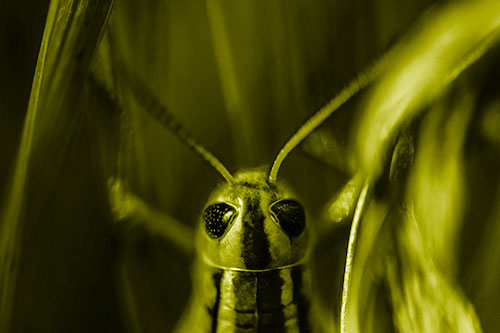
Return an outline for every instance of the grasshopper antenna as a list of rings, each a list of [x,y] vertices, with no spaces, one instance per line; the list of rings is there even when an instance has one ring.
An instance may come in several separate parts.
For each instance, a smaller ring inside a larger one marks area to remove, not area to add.
[[[268,182],[272,185],[276,185],[277,176],[280,166],[291,151],[295,148],[319,126],[335,111],[353,96],[372,82],[382,72],[385,67],[387,56],[386,54],[373,66],[362,72],[346,87],[336,96],[325,105],[303,124],[291,138],[285,144],[275,159],[268,175]]]
[[[158,99],[140,79],[140,78],[122,68],[121,72],[122,72],[126,81],[135,97],[151,116],[174,134],[213,167],[229,184],[233,183],[234,179],[232,175],[220,160],[196,139],[193,134],[180,123],[175,117]]]

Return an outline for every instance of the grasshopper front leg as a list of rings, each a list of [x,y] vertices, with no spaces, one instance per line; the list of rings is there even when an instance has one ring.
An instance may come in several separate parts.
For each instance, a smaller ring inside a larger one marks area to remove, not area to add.
[[[193,254],[193,235],[194,231],[173,217],[165,213],[161,210],[148,203],[130,191],[121,179],[115,178],[111,178],[108,183],[109,199],[112,213],[114,220],[121,224],[127,223],[132,226],[137,226],[143,228],[153,235],[156,235],[176,246],[188,254]]]
[[[193,254],[193,241],[194,231],[178,220],[171,216],[139,197],[131,191],[124,180],[117,176],[110,176],[107,182],[107,189],[111,211],[114,220],[124,226],[135,226],[143,228],[152,234],[158,236],[179,248],[187,254]],[[125,109],[120,100],[110,88],[106,86],[105,82],[94,75],[90,75],[89,83],[95,94],[99,96],[102,100],[119,114],[123,113]],[[136,82],[133,87],[140,86],[139,92],[135,91],[137,95],[147,95],[141,99],[149,101],[145,104],[150,104],[154,105],[162,111],[167,112],[155,98],[145,85]],[[128,82],[133,79],[126,75],[123,68],[120,67],[120,74],[128,79],[123,82]],[[165,117],[169,119],[173,117],[168,113]],[[174,123],[175,119],[171,119],[169,123]],[[120,172],[114,171],[115,175]]]

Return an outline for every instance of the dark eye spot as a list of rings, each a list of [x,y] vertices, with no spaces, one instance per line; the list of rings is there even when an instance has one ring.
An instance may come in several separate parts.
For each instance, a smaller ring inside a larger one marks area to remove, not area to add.
[[[296,237],[301,234],[305,227],[305,215],[304,210],[300,203],[294,200],[289,199],[286,199],[275,202],[269,208],[271,214],[285,232],[291,236]]]
[[[207,207],[204,212],[203,216],[205,223],[205,229],[208,235],[212,238],[216,239],[222,237],[226,230],[228,226],[236,216],[236,209],[232,206],[228,204],[224,203],[217,203]]]

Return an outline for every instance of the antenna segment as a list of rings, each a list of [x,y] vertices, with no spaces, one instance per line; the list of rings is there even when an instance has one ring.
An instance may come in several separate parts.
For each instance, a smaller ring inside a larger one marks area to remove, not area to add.
[[[277,175],[280,167],[284,160],[293,149],[295,148],[320,125],[335,111],[354,95],[372,82],[382,71],[386,62],[387,56],[384,56],[380,61],[360,74],[345,88],[303,124],[299,129],[288,141],[281,150],[274,161],[269,173],[268,180],[269,184],[275,184],[277,179]]]
[[[221,174],[228,183],[233,183],[234,179],[232,175],[219,159],[197,140],[192,133],[183,126],[175,117],[158,99],[140,79],[140,78],[124,70],[122,70],[125,79],[135,97],[148,113],[155,119],[179,138],[182,142],[186,143],[189,147],[199,155],[217,171]]]

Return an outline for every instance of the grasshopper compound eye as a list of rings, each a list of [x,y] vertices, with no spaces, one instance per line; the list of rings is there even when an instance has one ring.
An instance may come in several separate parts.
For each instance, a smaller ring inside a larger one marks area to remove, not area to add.
[[[226,230],[228,226],[233,220],[237,214],[237,210],[232,206],[228,204],[224,203],[217,203],[207,207],[204,212],[203,216],[205,223],[205,229],[207,233],[211,238],[216,239],[222,237]]]
[[[269,208],[272,217],[280,226],[285,232],[291,236],[296,237],[301,234],[305,227],[305,215],[304,210],[301,204],[294,200],[289,199],[285,199],[276,202],[272,204]]]

